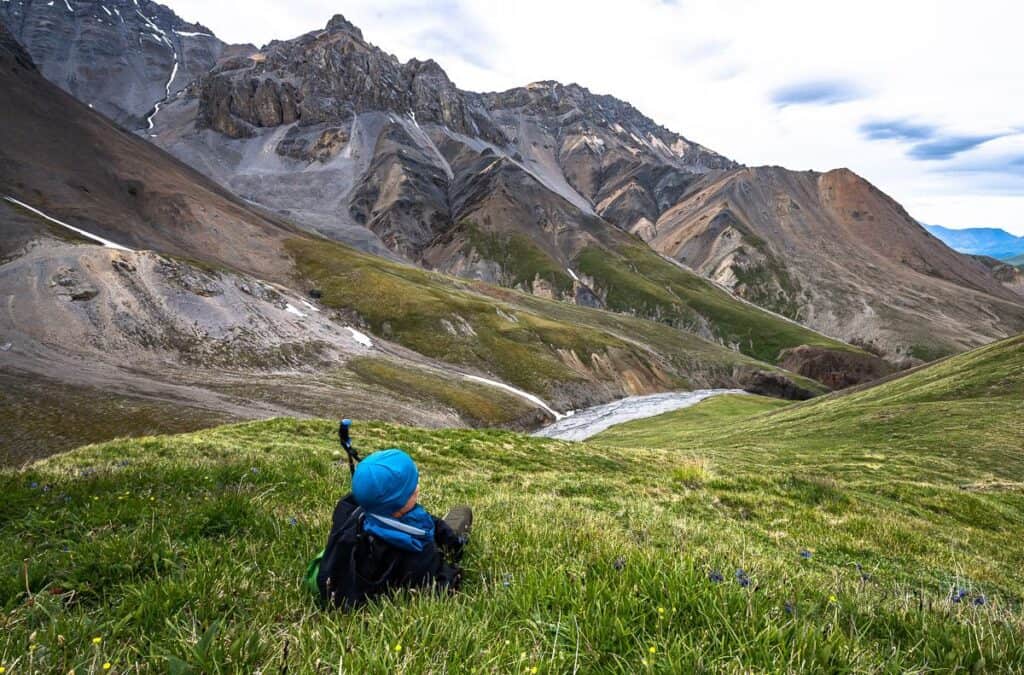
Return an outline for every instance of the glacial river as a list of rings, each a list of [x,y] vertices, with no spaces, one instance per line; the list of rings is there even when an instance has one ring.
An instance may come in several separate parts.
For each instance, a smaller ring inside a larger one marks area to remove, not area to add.
[[[605,404],[577,411],[534,433],[534,436],[554,438],[563,440],[582,441],[615,425],[630,421],[654,416],[691,406],[710,397],[723,394],[742,394],[744,390],[734,389],[708,389],[682,392],[670,392],[644,396],[628,397]]]

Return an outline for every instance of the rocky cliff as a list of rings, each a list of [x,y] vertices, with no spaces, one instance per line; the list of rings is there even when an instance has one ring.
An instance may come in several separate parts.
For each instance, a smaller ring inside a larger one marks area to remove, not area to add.
[[[6,0],[0,4],[0,20],[26,49],[47,79],[128,129],[148,129],[149,119],[160,103],[196,78],[207,73],[224,51],[226,45],[202,25],[186,22],[165,6],[148,0]]]

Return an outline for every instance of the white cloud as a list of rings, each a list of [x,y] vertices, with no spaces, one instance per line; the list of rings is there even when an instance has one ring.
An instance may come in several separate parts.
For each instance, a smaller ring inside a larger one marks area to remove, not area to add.
[[[854,4],[801,0],[701,0],[612,2],[608,0],[518,0],[514,2],[455,0],[353,0],[343,3],[314,0],[282,3],[277,0],[166,0],[184,19],[200,21],[229,41],[262,43],[319,28],[338,11],[362,29],[367,40],[402,58],[435,58],[460,87],[476,90],[499,90],[546,78],[575,83],[628,100],[659,123],[746,164],[779,164],[795,169],[850,167],[899,200],[921,221],[955,227],[998,226],[1024,235],[1024,172],[1011,163],[1021,157],[1024,116],[1024,59],[1020,55],[1019,27],[1024,24],[1024,5],[1006,0],[967,4],[943,0],[863,0]],[[908,139],[868,140],[859,127],[876,120],[907,120],[936,129],[946,138],[991,136],[1017,132],[943,159],[914,160]],[[843,83],[860,97],[830,97],[829,105],[772,103],[780,91],[809,83]],[[999,171],[1001,162],[1018,170]],[[988,170],[960,171],[970,165]]]

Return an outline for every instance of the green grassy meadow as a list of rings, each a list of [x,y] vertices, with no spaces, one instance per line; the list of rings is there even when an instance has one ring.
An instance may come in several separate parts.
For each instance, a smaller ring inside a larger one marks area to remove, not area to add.
[[[1019,536],[1024,526],[1024,336],[952,358],[875,387],[794,405],[751,396],[715,398],[689,409],[613,428],[585,443],[558,442],[495,430],[423,430],[357,421],[354,436],[361,450],[398,446],[410,451],[421,466],[422,503],[437,513],[458,502],[474,505],[477,527],[466,558],[464,591],[451,597],[403,593],[351,614],[321,612],[299,584],[306,561],[322,547],[334,502],[348,487],[348,469],[337,454],[333,422],[281,419],[87,446],[19,470],[0,470],[0,666],[8,672],[344,672],[360,673],[785,672],[1024,672],[1024,547]]]

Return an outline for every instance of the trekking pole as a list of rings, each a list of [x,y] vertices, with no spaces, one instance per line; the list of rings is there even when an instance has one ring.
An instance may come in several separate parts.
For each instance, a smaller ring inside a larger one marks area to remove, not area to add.
[[[355,465],[360,459],[357,451],[353,448],[349,433],[352,422],[348,419],[344,419],[340,421],[338,431],[340,444],[347,454],[350,474],[354,475]]]

